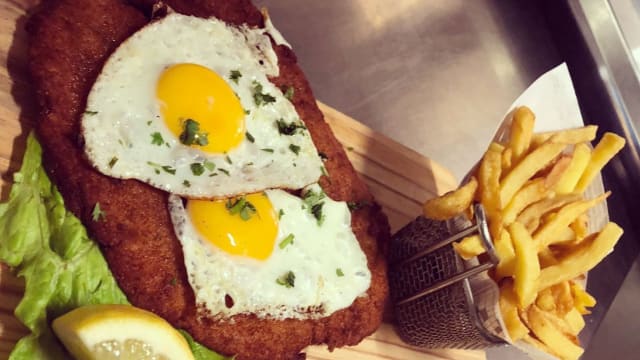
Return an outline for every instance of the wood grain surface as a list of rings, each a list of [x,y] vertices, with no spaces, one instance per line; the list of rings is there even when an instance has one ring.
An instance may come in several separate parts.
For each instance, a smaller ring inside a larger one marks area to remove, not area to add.
[[[427,199],[452,189],[458,184],[450,172],[438,164],[374,131],[325,104],[318,103],[336,136],[342,143],[355,167],[364,179],[389,218],[393,232],[421,213],[421,204]],[[27,135],[32,127],[35,110],[26,67],[26,40],[24,24],[29,12],[38,2],[37,0],[0,0],[0,169],[2,190],[0,199],[6,200],[13,172],[19,168]],[[391,324],[385,323],[380,329],[357,346],[340,349],[330,352],[320,346],[313,346],[307,349],[308,359],[485,359],[484,352],[457,350],[431,350],[417,349],[403,343],[395,333]],[[23,282],[13,276],[6,265],[0,265],[0,359],[6,359],[16,341],[28,332],[12,314],[22,295]]]

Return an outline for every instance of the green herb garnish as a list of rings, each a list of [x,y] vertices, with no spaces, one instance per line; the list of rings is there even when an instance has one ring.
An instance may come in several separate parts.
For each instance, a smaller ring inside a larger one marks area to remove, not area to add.
[[[287,273],[276,279],[276,283],[285,287],[290,288],[294,287],[295,283],[295,275],[292,271],[288,271]]]
[[[200,124],[196,121],[192,119],[186,119],[183,123],[183,130],[179,137],[182,144],[187,145],[195,145],[204,146],[208,144],[208,134],[204,132],[200,132]]]
[[[226,208],[232,216],[238,214],[242,220],[246,221],[250,219],[252,215],[256,214],[256,208],[251,202],[247,201],[245,196],[241,196],[241,197],[233,199],[228,199],[226,204]]]
[[[108,164],[109,168],[113,168],[113,166],[117,163],[118,159],[117,157],[112,157]]]
[[[294,144],[290,144],[289,147],[289,148],[294,154],[298,155],[300,150],[300,146],[298,146]]]
[[[170,284],[171,286],[175,286],[177,283],[177,278],[173,277],[175,278],[173,278],[170,280]]]
[[[325,167],[323,166],[320,167],[322,175],[327,176],[325,177],[329,177],[329,175]]]
[[[336,271],[336,275],[339,277],[343,277],[344,275],[344,274],[341,268],[337,268]]]
[[[236,83],[237,85],[239,80],[242,76],[241,72],[238,70],[231,70],[229,77],[229,79]]]
[[[216,168],[215,163],[211,162],[212,161],[205,160],[203,163],[204,169],[205,167],[208,171],[212,171]]]
[[[293,244],[294,236],[293,234],[290,234],[282,240],[278,245],[280,249],[283,249],[290,244]]]
[[[195,176],[199,176],[203,174],[205,170],[205,167],[200,163],[193,163],[189,165],[192,172]]]
[[[262,148],[261,150],[265,152],[272,153],[275,151],[271,148]]]
[[[291,86],[289,86],[284,93],[284,97],[290,101],[292,101],[294,94],[294,88]]]
[[[257,106],[264,104],[272,103],[276,101],[275,97],[269,94],[261,92],[263,91],[263,85],[258,82],[254,80],[253,83],[253,95],[254,101]]]
[[[228,155],[225,155],[225,160],[228,164],[232,164],[232,161]]]
[[[87,110],[83,113],[86,115],[94,115],[98,114],[98,111],[95,111]]]
[[[188,180],[184,180],[182,184],[184,185],[182,186],[189,187],[191,186],[191,184]]]
[[[218,170],[228,176],[230,176],[229,171],[225,169],[222,168],[218,168]]]
[[[282,118],[277,120],[276,121],[276,125],[280,134],[290,136],[295,134],[298,129],[302,129],[303,130],[307,128],[303,125],[304,124],[294,122],[288,123],[286,123]]]
[[[92,211],[92,220],[96,222],[102,220],[103,220],[106,218],[106,214],[105,212],[101,210],[99,201],[98,203],[96,203]]]
[[[160,174],[160,169],[170,174],[175,175],[176,171],[176,169],[168,165],[163,166],[159,164],[152,162],[148,161],[147,164],[155,168],[155,172],[156,174]]]
[[[311,208],[311,212],[312,214],[316,219],[319,226],[323,224],[324,219],[323,208],[324,202],[320,202],[316,204],[314,204]]]
[[[278,219],[280,220],[284,214],[285,214],[283,209],[279,209],[278,215]]]
[[[159,132],[155,132],[151,134],[152,141],[151,142],[152,144],[160,146],[164,144],[165,143],[163,138],[161,134]]]
[[[252,135],[252,134],[247,131],[245,134],[246,139],[250,142],[253,143],[255,142],[255,138]]]

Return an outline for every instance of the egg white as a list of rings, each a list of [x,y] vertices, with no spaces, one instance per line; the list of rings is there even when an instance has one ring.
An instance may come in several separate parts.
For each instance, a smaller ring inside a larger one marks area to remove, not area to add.
[[[230,26],[214,18],[205,19],[173,13],[146,26],[121,44],[108,60],[90,92],[85,113],[82,117],[82,129],[87,157],[99,171],[111,177],[139,179],[168,192],[189,197],[225,197],[237,194],[254,192],[267,188],[301,188],[318,180],[322,173],[322,162],[307,130],[299,129],[293,136],[280,135],[275,121],[281,119],[288,123],[303,123],[292,104],[266,76],[278,76],[277,58],[265,30]],[[225,79],[238,96],[243,107],[249,113],[246,117],[246,129],[256,141],[243,140],[240,145],[224,154],[209,154],[182,144],[169,130],[162,119],[156,95],[156,83],[164,68],[177,63],[195,63],[211,69]],[[258,106],[253,99],[254,80],[262,85],[264,92],[276,97],[275,102]],[[191,163],[214,163],[216,169],[197,176],[191,169]],[[165,143],[161,145],[153,144],[151,135],[156,132],[160,133]],[[228,77],[232,70],[239,70],[242,75],[237,84]],[[297,154],[290,148],[292,144],[300,148]]]
[[[172,195],[169,200],[169,207],[174,228],[182,246],[189,282],[194,292],[197,304],[215,318],[224,319],[237,314],[250,313],[262,318],[283,319],[287,318],[312,319],[327,316],[336,311],[350,306],[357,297],[365,295],[371,281],[371,274],[367,265],[367,260],[351,228],[351,214],[345,202],[336,202],[327,197],[323,199],[324,220],[320,225],[301,199],[281,190],[266,190],[266,194],[274,206],[275,211],[283,210],[284,214],[280,218],[277,238],[271,255],[265,262],[226,253],[202,237],[193,226],[184,207],[180,197]],[[290,271],[295,275],[294,287],[289,287],[279,284],[277,280]],[[294,235],[294,241],[281,249],[279,244],[290,234]],[[315,183],[306,189],[318,193],[323,190]],[[232,298],[233,306],[228,307],[226,296]]]

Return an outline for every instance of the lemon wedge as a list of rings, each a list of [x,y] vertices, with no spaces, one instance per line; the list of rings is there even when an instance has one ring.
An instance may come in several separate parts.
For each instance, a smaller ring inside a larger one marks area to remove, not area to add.
[[[52,326],[55,333],[72,355],[79,360],[108,360],[113,359],[130,360],[150,360],[195,359],[185,338],[166,321],[153,313],[127,305],[88,305],[76,309],[54,320]]]

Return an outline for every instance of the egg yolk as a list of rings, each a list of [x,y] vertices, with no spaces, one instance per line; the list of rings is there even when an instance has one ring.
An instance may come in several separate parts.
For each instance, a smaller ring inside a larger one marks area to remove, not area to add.
[[[197,133],[201,136],[206,136],[206,146],[202,140],[195,144],[183,141],[181,142],[210,153],[220,153],[228,151],[241,143],[245,136],[244,110],[238,98],[225,80],[213,71],[201,65],[186,63],[181,63],[167,68],[161,75],[157,83],[156,94],[164,121],[172,133],[178,138],[186,131],[187,119],[197,122],[199,126]]]
[[[264,260],[269,257],[274,247],[278,229],[278,217],[268,197],[263,193],[256,193],[237,198],[222,200],[189,200],[187,204],[187,211],[194,226],[200,234],[211,243],[222,250],[230,254],[250,257],[259,260]]]

